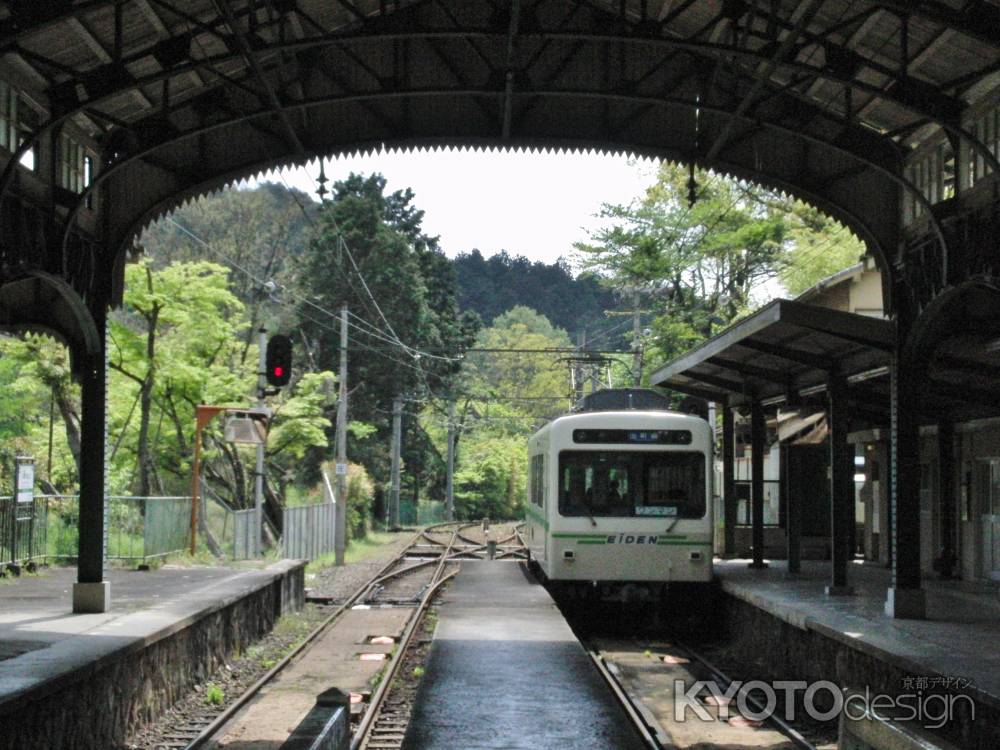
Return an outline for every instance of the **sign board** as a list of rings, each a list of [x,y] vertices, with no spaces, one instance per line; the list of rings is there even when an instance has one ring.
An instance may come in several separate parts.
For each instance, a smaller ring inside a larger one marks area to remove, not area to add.
[[[348,465],[344,463],[337,463],[335,470],[336,475],[341,476],[346,476],[348,473]]]
[[[27,503],[32,502],[34,497],[33,493],[34,489],[35,473],[34,459],[29,457],[15,457],[16,469],[16,496],[18,502]]]

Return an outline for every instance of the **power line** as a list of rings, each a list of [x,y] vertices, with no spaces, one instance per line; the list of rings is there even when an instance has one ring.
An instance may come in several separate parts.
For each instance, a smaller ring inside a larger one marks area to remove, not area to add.
[[[349,246],[343,236],[343,232],[335,218],[330,214],[330,220],[338,234],[337,238],[339,247],[345,252],[367,295],[381,319],[385,324],[394,343],[406,351],[416,359],[418,355],[441,359],[448,359],[444,357],[438,357],[411,346],[402,341],[395,331],[372,292],[354,257]],[[279,170],[279,176],[293,197],[307,221],[316,229],[315,221],[302,204],[297,194],[291,188]]]

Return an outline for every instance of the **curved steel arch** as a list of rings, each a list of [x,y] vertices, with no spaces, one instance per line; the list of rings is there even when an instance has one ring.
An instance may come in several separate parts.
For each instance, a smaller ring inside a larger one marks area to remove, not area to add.
[[[387,4],[369,0],[329,5],[316,0],[142,0],[164,14],[156,34],[137,38],[126,48],[119,24],[94,11],[112,0],[80,0],[55,11],[0,21],[0,50],[20,53],[57,72],[47,92],[52,116],[21,147],[22,152],[81,113],[110,123],[97,182],[99,215],[93,225],[112,258],[145,221],[187,197],[267,167],[380,145],[483,145],[574,148],[587,147],[688,161],[784,190],[843,220],[864,238],[891,277],[889,257],[899,250],[899,196],[907,190],[925,207],[933,235],[946,251],[945,235],[926,200],[902,174],[904,147],[894,134],[930,121],[978,154],[1000,176],[1000,164],[958,121],[966,102],[901,65],[876,48],[857,48],[833,17],[840,5],[822,0],[801,0],[794,8],[754,1],[726,4],[540,0],[510,4],[493,0],[420,0]],[[71,16],[81,20],[92,50],[115,34],[115,50],[93,65],[60,63],[59,33],[80,33],[81,24],[61,23]],[[892,3],[864,0],[859,10],[880,25],[880,37],[905,23]],[[941,14],[939,2],[908,3],[944,29],[968,35],[970,28],[961,14]],[[80,204],[59,193],[70,214],[60,229],[63,257],[68,257]],[[143,117],[120,105],[128,92],[146,100],[153,114]],[[874,103],[877,117],[864,120],[850,102],[852,91]],[[203,77],[193,96],[176,87],[195,72]],[[0,195],[9,185],[19,151],[0,177]],[[969,69],[960,67],[941,78],[968,77]],[[114,3],[119,15],[139,2]]]
[[[777,188],[806,201],[843,221],[865,239],[882,266],[886,268],[894,234],[885,231],[895,218],[895,188],[915,190],[899,173],[889,157],[879,162],[875,153],[869,155],[795,132],[778,123],[761,122],[745,115],[737,119],[764,132],[776,132],[783,140],[786,152],[791,142],[839,155],[849,174],[839,179],[855,182],[876,180],[881,203],[853,187],[837,192],[824,185],[824,174],[806,181],[808,162],[784,173],[759,160],[756,143],[743,154],[722,155],[709,160],[697,147],[696,135],[689,130],[676,131],[674,142],[661,136],[630,138],[624,133],[619,138],[585,139],[562,133],[543,133],[504,140],[493,132],[467,133],[458,137],[440,135],[447,128],[431,126],[428,133],[398,137],[339,140],[311,132],[308,155],[297,152],[271,132],[263,143],[253,121],[273,114],[264,110],[217,122],[143,146],[108,168],[94,186],[132,182],[127,172],[165,170],[172,179],[158,183],[154,178],[126,190],[133,200],[112,200],[111,247],[120,249],[149,220],[191,196],[273,166],[304,161],[314,156],[361,151],[386,144],[411,145],[468,145],[541,148],[588,148],[612,152],[637,153],[680,161],[695,161],[703,166]],[[632,107],[637,103],[690,112],[696,109],[729,117],[736,116],[726,110],[685,100],[665,100],[626,94],[573,91],[532,92],[531,96],[548,99],[550,107],[562,102],[570,110],[581,102]],[[211,164],[212,176],[200,172],[186,175],[181,166],[189,160],[181,151],[170,165],[159,155],[156,167],[142,162],[146,158],[173,151],[210,134],[244,144],[229,161]],[[495,96],[491,93],[473,90],[411,92],[414,97],[438,98]],[[357,96],[338,96],[313,103],[316,108],[341,106],[383,96],[376,94]],[[135,193],[158,185],[163,189],[136,202]],[[75,212],[70,214],[64,236],[68,235]],[[566,119],[557,110],[551,113],[556,120]],[[248,151],[257,134],[257,151]],[[133,211],[121,210],[131,202]]]

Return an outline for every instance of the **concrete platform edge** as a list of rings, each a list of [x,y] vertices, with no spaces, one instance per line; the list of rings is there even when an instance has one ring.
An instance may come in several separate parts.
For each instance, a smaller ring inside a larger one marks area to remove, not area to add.
[[[268,608],[266,629],[256,632],[252,626],[236,635],[255,638],[266,633],[281,614],[301,607],[304,601],[304,577],[305,561],[282,561],[262,570],[249,572],[235,589],[206,604],[204,598],[188,610],[157,611],[145,610],[122,615],[112,621],[115,627],[103,635],[115,634],[105,652],[94,657],[93,648],[83,648],[71,638],[54,644],[41,652],[35,651],[0,663],[4,667],[22,672],[25,685],[0,696],[0,717],[17,712],[34,713],[46,704],[77,692],[70,688],[84,680],[94,681],[106,670],[120,670],[123,665],[134,666],[149,652],[196,627],[218,628],[219,624],[228,622],[241,605],[246,614],[256,612],[258,617]],[[218,656],[206,649],[195,657],[206,664],[217,660]],[[132,710],[114,711],[117,716],[134,716],[143,712]],[[109,737],[95,738],[95,747],[106,747]],[[188,671],[196,673],[204,668],[200,662]],[[59,714],[70,714],[71,710],[64,708]],[[203,588],[203,594],[217,584]],[[133,727],[120,727],[121,733]],[[5,745],[0,731],[0,745]],[[22,747],[16,742],[10,747]]]

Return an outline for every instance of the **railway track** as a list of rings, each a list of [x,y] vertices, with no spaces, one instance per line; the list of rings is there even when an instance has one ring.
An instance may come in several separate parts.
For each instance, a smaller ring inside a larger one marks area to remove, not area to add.
[[[220,708],[207,707],[186,716],[154,745],[155,750],[196,750],[215,747],[215,740],[224,736],[234,719],[271,683],[294,664],[309,658],[310,651],[349,611],[371,607],[374,612],[389,607],[405,607],[411,610],[402,633],[376,687],[368,699],[353,728],[352,750],[382,750],[400,746],[409,714],[409,700],[397,696],[387,701],[408,649],[432,600],[441,587],[454,575],[461,560],[482,559],[524,559],[525,553],[514,524],[464,523],[436,524],[418,532],[402,551],[342,602],[314,602],[326,611],[321,622],[282,659],[238,696]]]
[[[585,641],[584,645],[593,662],[649,750],[675,750],[686,747],[712,747],[711,730],[694,719],[689,719],[686,724],[677,722],[672,710],[665,711],[649,704],[641,696],[653,695],[649,683],[643,684],[641,679],[629,679],[644,671],[640,660],[631,659],[620,650],[608,645]],[[762,750],[777,749],[819,750],[803,734],[774,714],[764,722],[743,720],[733,705],[732,716],[723,729],[725,742],[719,741],[719,746],[758,747]],[[633,643],[627,654],[636,655],[655,664],[661,661],[674,666],[668,680],[672,684],[674,679],[713,679],[726,691],[732,681],[706,658],[688,646],[676,644],[660,644],[661,648],[645,648],[645,644]],[[762,708],[749,696],[747,702],[756,713]],[[705,705],[715,716],[718,707],[709,701]],[[762,732],[770,732],[772,737],[762,737]]]

